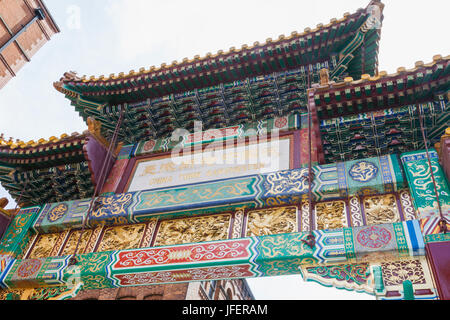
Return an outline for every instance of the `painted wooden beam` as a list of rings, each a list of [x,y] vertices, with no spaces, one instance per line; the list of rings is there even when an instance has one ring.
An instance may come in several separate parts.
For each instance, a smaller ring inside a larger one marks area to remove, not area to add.
[[[305,232],[255,237],[218,241],[168,246],[93,253],[78,255],[78,264],[74,267],[68,267],[69,256],[55,257],[40,259],[10,260],[0,276],[0,284],[4,287],[11,288],[42,287],[62,285],[77,276],[83,283],[83,289],[94,289],[192,281],[227,279],[296,274],[300,274],[300,266],[324,264],[333,264],[342,262],[357,263],[376,261],[381,253],[386,259],[397,260],[401,258],[424,255],[424,245],[417,220],[399,223],[340,229],[328,231],[313,231],[316,241],[313,249],[304,242],[309,234]]]

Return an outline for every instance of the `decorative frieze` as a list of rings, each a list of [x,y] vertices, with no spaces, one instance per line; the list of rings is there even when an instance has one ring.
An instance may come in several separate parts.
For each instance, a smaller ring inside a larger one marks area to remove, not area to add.
[[[171,219],[172,218],[233,211],[239,208],[258,209],[299,204],[308,194],[308,168],[300,168],[264,174],[248,176],[166,188],[123,193],[99,198],[99,207],[91,212],[86,222],[86,226],[93,227],[99,225],[120,225],[147,221],[153,218]],[[322,202],[343,199],[357,195],[362,196],[379,195],[395,192],[405,187],[400,166],[396,156],[383,156],[381,157],[330,165],[313,166],[314,176],[312,190],[314,201]],[[56,230],[76,229],[81,227],[83,219],[87,215],[90,199],[45,205],[34,224],[34,229],[40,233],[54,232]],[[54,209],[58,208],[56,217]]]
[[[340,229],[329,231],[313,231],[316,241],[312,249],[306,242],[309,232],[260,236],[158,247],[117,250],[78,255],[78,266],[81,270],[81,277],[86,289],[102,288],[188,281],[241,278],[299,273],[299,267],[321,264],[337,265],[351,262],[347,259],[355,256],[357,264],[380,260],[380,253],[390,256],[400,257],[404,254],[411,256],[423,254],[424,244],[417,242],[420,232],[417,221],[409,221],[401,223]],[[33,286],[37,287],[63,283],[66,278],[72,275],[67,268],[69,256],[39,259],[16,260],[3,280],[8,287]],[[107,243],[119,246],[120,235]],[[350,230],[351,237],[344,236]]]
[[[346,217],[346,205],[344,201],[334,201],[330,202],[323,202],[316,204],[315,208],[316,224],[316,229],[321,230],[326,230],[337,229],[342,228],[347,226]]]
[[[153,246],[160,246],[211,241],[216,240],[224,240],[229,238],[231,218],[232,214],[225,214],[221,215],[213,215],[191,218],[165,220],[160,223],[155,241]]]
[[[53,233],[49,234],[40,234],[27,258],[31,259],[36,258],[44,258],[50,256],[52,250],[55,246],[60,234],[56,233]]]
[[[366,197],[363,199],[363,203],[366,220],[368,225],[398,222],[400,221],[400,217],[398,207],[396,201],[396,196],[393,194],[389,194],[387,195]]]
[[[78,248],[77,253],[84,253],[89,240],[93,231],[89,229],[85,229],[84,231],[80,230],[75,230],[70,232],[68,239],[61,253],[62,257],[64,255],[71,255],[75,254],[75,250],[78,243]]]

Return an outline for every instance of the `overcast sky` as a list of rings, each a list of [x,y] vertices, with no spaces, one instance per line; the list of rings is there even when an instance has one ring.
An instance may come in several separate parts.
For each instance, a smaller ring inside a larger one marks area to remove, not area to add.
[[[353,13],[359,8],[365,8],[370,0],[265,1],[261,0],[193,1],[173,0],[163,1],[141,0],[72,0],[44,0],[47,6],[62,31],[42,48],[22,70],[0,92],[0,130],[6,138],[13,137],[26,141],[83,131],[87,128],[67,99],[53,88],[53,82],[58,80],[68,70],[77,71],[79,75],[106,75],[156,66],[196,55],[204,56],[208,52],[215,53],[221,49],[226,51],[233,46],[239,48],[243,44],[252,45],[254,41],[264,42],[268,38],[277,39],[280,34],[290,35],[292,31],[302,32],[306,27],[314,28],[318,23],[328,24],[331,18],[341,18],[345,12]],[[450,54],[450,45],[447,37],[449,2],[445,0],[385,0],[384,19],[381,38],[379,59],[380,69],[392,74],[400,65],[411,69],[416,61],[431,62],[433,55],[438,54],[445,56]],[[299,275],[249,280],[256,299],[373,299],[372,296],[323,287],[314,283],[304,283]],[[1,188],[0,196],[10,196]],[[15,206],[12,200],[8,207]]]

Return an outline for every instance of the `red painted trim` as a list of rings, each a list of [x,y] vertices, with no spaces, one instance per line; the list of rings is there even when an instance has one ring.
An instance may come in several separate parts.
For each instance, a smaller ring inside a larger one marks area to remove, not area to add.
[[[129,159],[127,166],[117,187],[115,193],[120,194],[120,193],[124,193],[124,190],[130,177],[132,172],[134,172],[134,170],[135,164],[138,158],[134,157]]]

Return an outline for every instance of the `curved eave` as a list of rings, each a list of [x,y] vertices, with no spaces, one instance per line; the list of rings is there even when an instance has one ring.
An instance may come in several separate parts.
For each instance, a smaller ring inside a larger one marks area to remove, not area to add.
[[[40,169],[35,169],[24,171],[15,171],[7,176],[0,176],[0,180],[2,185],[16,201],[20,201],[23,206],[39,205],[55,202],[73,200],[90,197],[92,195],[94,186],[91,179],[91,173],[87,161],[83,161],[76,163],[68,164]]]
[[[450,56],[444,57],[437,55],[432,63],[426,64],[420,61],[416,63],[415,68],[408,70],[402,67],[398,69],[397,73],[388,75],[386,72],[380,72],[377,76],[363,75],[361,79],[354,81],[353,78],[346,78],[344,82],[334,83],[330,83],[324,86],[318,86],[314,89],[316,93],[314,97],[319,117],[323,119],[369,111],[372,111],[428,101],[434,99],[435,95],[448,92],[450,83]]]
[[[70,163],[78,162],[83,160],[83,151],[82,149],[86,139],[86,134],[81,134],[75,133],[71,136],[64,134],[60,138],[52,137],[48,140],[41,139],[37,142],[31,141],[27,143],[11,144],[5,144],[4,140],[0,146],[0,164],[14,167],[15,169],[34,168],[39,168]]]
[[[363,45],[355,52],[355,56],[353,60],[349,63],[347,71],[349,76],[355,79],[360,78],[363,74],[376,75],[378,72],[378,63],[379,43],[380,39],[381,31],[380,29],[372,29],[367,32]]]

